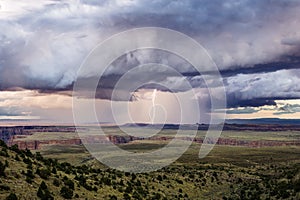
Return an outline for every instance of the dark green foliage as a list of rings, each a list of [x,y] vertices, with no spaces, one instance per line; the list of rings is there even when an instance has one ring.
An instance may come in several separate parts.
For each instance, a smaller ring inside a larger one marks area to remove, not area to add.
[[[95,186],[91,189],[96,192],[98,191],[98,188]]]
[[[125,190],[126,193],[131,193],[133,189],[131,185],[129,183]]]
[[[43,180],[40,185],[40,187],[42,190],[46,190],[47,188],[47,186],[45,182]]]
[[[118,200],[117,196],[113,195],[111,195],[110,198],[110,200]]]
[[[132,181],[136,179],[136,175],[134,174],[132,174]]]
[[[44,168],[40,169],[37,169],[37,172],[36,172],[40,177],[44,179],[48,179],[51,174],[51,172],[47,167],[46,169]]]
[[[60,193],[63,198],[70,199],[73,197],[73,190],[72,190],[69,188],[65,186],[63,186],[60,191]]]
[[[53,167],[51,172],[54,174],[58,173],[57,172],[56,168],[54,167]]]
[[[6,185],[0,185],[0,190],[3,191],[9,191],[10,189],[10,187]]]
[[[9,164],[7,160],[5,160],[5,167],[9,167]]]
[[[134,198],[132,199],[142,200],[143,198],[139,195],[137,191],[134,191],[132,197]]]
[[[293,185],[295,192],[300,192],[300,179],[299,179],[295,181]]]
[[[158,181],[162,181],[163,179],[161,175],[158,175],[157,179]]]
[[[180,184],[183,184],[183,181],[179,179],[176,179],[176,182]]]
[[[87,184],[86,183],[83,187],[88,190],[91,191],[93,191],[93,187]]]
[[[33,181],[33,180],[35,177],[32,171],[33,170],[28,169],[26,173],[25,172],[26,178],[26,182],[30,183],[30,185]]]
[[[20,159],[18,155],[16,153],[15,159],[16,161],[20,161]]]
[[[0,156],[7,157],[9,157],[9,155],[7,151],[7,148],[3,147],[1,151],[0,152]]]
[[[41,198],[43,198],[43,194],[44,195],[42,188],[41,190],[41,187],[39,187],[37,192],[37,196]]]
[[[60,182],[56,177],[53,181],[53,185],[57,187],[61,186],[60,185]]]
[[[130,200],[131,198],[128,193],[124,193],[123,197],[124,199],[125,200]]]
[[[6,176],[5,173],[5,168],[6,168],[5,164],[3,164],[0,160],[0,178],[2,175],[2,177]]]
[[[48,189],[48,188],[45,182],[43,181],[42,181],[37,192],[37,196],[42,200],[52,200],[54,199],[49,190]]]
[[[10,193],[9,196],[6,197],[6,200],[18,200],[18,199],[15,193]]]
[[[29,149],[26,149],[25,151],[25,155],[29,157],[32,157],[33,155]]]
[[[28,169],[25,175],[30,178],[33,179],[35,177],[32,171],[33,170]]]
[[[17,144],[15,144],[11,146],[10,149],[11,150],[17,153],[18,154],[23,154],[23,151],[19,149]]]
[[[75,186],[73,181],[69,179],[65,180],[64,179],[64,184],[68,187],[73,190],[75,189]]]
[[[130,173],[129,172],[125,172],[125,176],[128,176],[126,177],[130,176]]]
[[[31,165],[32,163],[30,159],[26,157],[24,157],[23,160],[24,163],[27,164]]]
[[[105,184],[106,185],[110,186],[111,185],[111,181],[110,178],[106,177],[102,177],[101,182]]]
[[[190,179],[194,179],[195,177],[195,175],[194,174],[190,174],[189,177]]]
[[[3,140],[0,140],[0,146],[6,148],[8,148],[6,144]]]
[[[155,193],[152,198],[154,200],[162,199],[160,198],[162,197],[160,193]]]
[[[86,185],[86,178],[82,175],[78,175],[80,176],[76,176],[75,179],[76,180],[80,183],[78,184],[82,186]]]
[[[28,183],[31,183],[29,184],[33,183],[33,179],[29,177],[26,177],[25,181]]]
[[[38,161],[43,161],[43,156],[39,153],[41,152],[36,152],[35,156]]]

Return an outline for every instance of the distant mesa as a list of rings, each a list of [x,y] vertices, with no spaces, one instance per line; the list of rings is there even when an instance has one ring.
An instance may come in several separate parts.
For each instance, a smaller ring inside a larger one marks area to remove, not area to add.
[[[80,138],[76,133],[76,126],[11,126],[9,127],[0,127],[0,139],[4,141],[10,146],[17,144],[22,149],[39,149],[44,145],[80,145],[85,142],[108,143],[109,141],[115,144],[122,144],[129,143],[136,140],[142,140],[146,139],[153,140],[159,140],[170,141],[173,137],[159,136],[155,136],[148,138],[135,137],[130,135],[113,135],[93,137]],[[238,120],[227,120],[225,124],[213,125],[212,128],[216,127],[218,128],[222,127],[224,131],[258,131],[262,132],[275,131],[300,131],[300,120],[265,119],[260,119],[246,120],[240,119]],[[300,145],[300,141],[296,140],[291,142],[281,141],[247,141],[228,138],[219,138],[217,144],[224,145],[228,145],[249,146],[254,147],[271,146],[294,145]],[[135,127],[170,130],[176,130],[180,129],[185,130],[199,130],[204,131],[208,130],[209,126],[208,124],[185,124],[181,125],[177,124],[153,124],[139,123],[137,124],[125,124],[120,127]],[[74,136],[62,139],[51,138],[41,139],[29,139],[29,136],[35,133],[40,134],[38,133],[45,132],[74,133]],[[204,139],[200,137],[192,138],[185,138],[178,138],[184,140],[189,140],[193,139],[195,143],[202,143]],[[107,127],[118,128],[116,125],[105,126]]]

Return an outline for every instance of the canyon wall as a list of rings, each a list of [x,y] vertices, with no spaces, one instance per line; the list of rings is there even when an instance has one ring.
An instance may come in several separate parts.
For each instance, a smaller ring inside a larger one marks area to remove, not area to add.
[[[26,149],[35,150],[39,149],[44,145],[80,145],[84,143],[106,144],[110,142],[114,144],[124,144],[129,143],[136,140],[151,140],[164,141],[168,142],[172,140],[172,137],[160,136],[156,136],[149,138],[142,138],[131,136],[109,135],[108,137],[95,135],[89,136],[88,135],[82,138],[75,135],[74,138],[70,139],[60,139],[38,140],[26,140],[27,136],[32,134],[35,132],[74,132],[74,135],[77,128],[73,127],[69,127],[61,126],[63,127],[51,126],[20,126],[16,127],[0,127],[0,139],[4,140],[9,146],[18,145],[20,149]],[[220,138],[216,141],[218,145],[240,146],[253,147],[283,146],[300,146],[300,140],[285,141],[271,140],[243,140],[231,138]],[[224,127],[224,130],[237,130],[244,131],[242,130],[263,131],[277,131],[298,130],[298,126],[289,126],[271,125],[269,126],[265,125],[261,126],[261,125],[256,126],[252,125],[228,125]],[[203,143],[203,138],[199,138],[181,137],[180,140],[186,140],[193,141],[200,144]],[[213,139],[209,139],[207,143],[214,143]],[[171,125],[166,128],[171,128]]]

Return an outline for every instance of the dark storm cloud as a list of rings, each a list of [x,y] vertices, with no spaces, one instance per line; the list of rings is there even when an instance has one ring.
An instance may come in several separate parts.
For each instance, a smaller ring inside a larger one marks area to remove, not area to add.
[[[258,107],[266,105],[276,105],[275,101],[274,100],[266,99],[251,99],[247,100],[236,98],[231,98],[227,96],[227,107],[231,108],[244,107]]]
[[[219,68],[223,76],[228,97],[228,107],[274,105],[274,99],[287,99],[300,98],[299,91],[300,42],[300,2],[296,0],[277,1],[261,0],[226,0],[211,1],[207,0],[171,1],[162,0],[152,1],[94,1],[80,0],[77,4],[68,0],[47,2],[44,6],[32,9],[13,17],[0,18],[0,90],[7,90],[11,88],[19,87],[38,90],[42,92],[64,92],[69,95],[76,77],[76,73],[82,61],[94,46],[112,34],[132,28],[150,26],[156,26],[173,29],[184,33],[194,38],[204,46]],[[172,66],[184,76],[179,77],[165,72],[161,72],[159,68],[153,68],[159,75],[147,76],[148,79],[171,87],[172,91],[182,91],[187,90],[183,83],[188,80],[193,87],[204,87],[204,83],[194,69],[189,64],[174,56],[160,52],[135,52],[124,56],[115,62],[106,72],[100,83],[102,89],[96,96],[100,98],[110,98],[112,89],[119,78],[134,66],[146,63],[150,61]],[[144,70],[131,79],[136,80],[146,75]],[[127,91],[120,91],[120,101]]]

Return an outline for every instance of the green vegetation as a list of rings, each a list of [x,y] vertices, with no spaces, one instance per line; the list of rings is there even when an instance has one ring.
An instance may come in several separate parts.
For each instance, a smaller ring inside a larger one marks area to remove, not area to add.
[[[48,146],[39,152],[33,152],[26,150],[19,150],[16,146],[8,147],[0,140],[0,199],[114,199],[225,199],[300,199],[300,146],[289,146],[256,148],[229,146],[216,146],[212,152],[204,159],[198,159],[200,144],[193,144],[185,154],[174,163],[169,166],[155,172],[137,174],[122,172],[107,168],[89,156],[83,146],[67,145]],[[123,149],[134,151],[146,151],[160,148],[164,143],[160,141],[146,144],[135,141],[131,143],[120,145]],[[287,133],[278,133],[277,136],[286,139]],[[258,134],[247,132],[247,137],[252,134],[257,140]],[[271,137],[275,137],[273,132]]]

